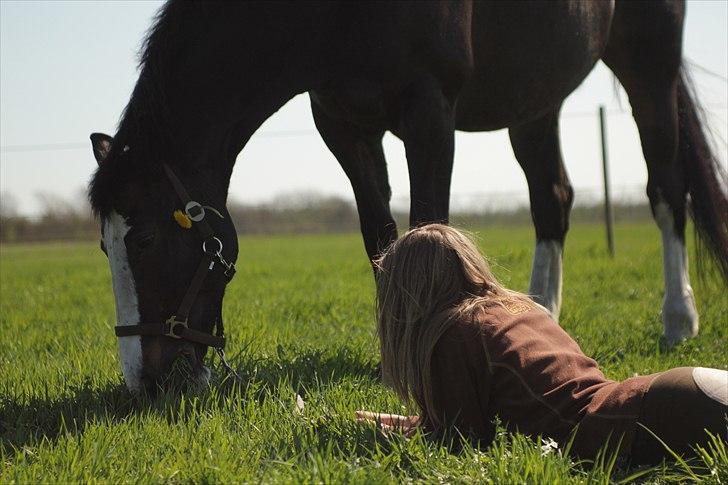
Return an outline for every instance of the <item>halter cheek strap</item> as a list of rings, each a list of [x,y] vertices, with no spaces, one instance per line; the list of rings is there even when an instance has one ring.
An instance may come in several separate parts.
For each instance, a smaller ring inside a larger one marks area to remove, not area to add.
[[[231,280],[236,271],[234,263],[227,261],[222,254],[223,245],[205,219],[205,207],[191,199],[181,182],[168,165],[163,164],[164,171],[185,207],[185,213],[197,228],[202,238],[202,246],[203,256],[184,296],[175,314],[169,317],[165,322],[133,325],[115,325],[115,333],[117,337],[136,336],[162,336],[187,340],[215,348],[220,355],[225,366],[229,368],[224,356],[225,339],[224,334],[224,326],[221,316],[216,322],[214,335],[189,328],[188,324],[189,314],[207,276],[219,263],[227,282]],[[223,217],[216,209],[208,208],[221,217]]]

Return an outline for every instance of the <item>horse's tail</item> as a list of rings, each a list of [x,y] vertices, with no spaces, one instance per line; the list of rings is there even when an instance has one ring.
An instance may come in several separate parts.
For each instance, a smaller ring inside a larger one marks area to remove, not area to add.
[[[725,171],[720,165],[712,149],[705,127],[705,115],[695,96],[692,81],[683,63],[678,83],[679,155],[690,196],[689,211],[693,219],[696,231],[697,265],[699,272],[705,267],[703,260],[707,251],[709,258],[715,262],[724,280],[728,283],[728,177]]]

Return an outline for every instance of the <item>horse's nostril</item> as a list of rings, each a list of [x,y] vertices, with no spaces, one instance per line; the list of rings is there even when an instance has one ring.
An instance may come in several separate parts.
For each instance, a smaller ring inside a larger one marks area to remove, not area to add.
[[[178,358],[181,358],[185,360],[189,361],[193,360],[194,354],[192,350],[185,348],[178,350]]]
[[[183,359],[192,364],[194,364],[197,360],[197,356],[194,347],[190,344],[186,342],[181,342],[177,350],[177,359],[183,358]]]

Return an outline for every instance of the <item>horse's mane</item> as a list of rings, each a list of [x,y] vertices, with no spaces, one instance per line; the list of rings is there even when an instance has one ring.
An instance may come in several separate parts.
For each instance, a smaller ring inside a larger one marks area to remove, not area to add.
[[[129,101],[122,113],[112,147],[106,159],[100,164],[89,185],[89,200],[96,215],[105,216],[111,210],[114,186],[118,186],[121,178],[139,176],[157,163],[174,144],[169,129],[171,118],[166,100],[166,87],[170,82],[174,63],[186,47],[195,40],[195,35],[210,9],[205,3],[186,0],[168,0],[156,15],[142,42],[139,54],[139,68],[140,74]],[[134,157],[122,157],[127,146],[134,150]]]

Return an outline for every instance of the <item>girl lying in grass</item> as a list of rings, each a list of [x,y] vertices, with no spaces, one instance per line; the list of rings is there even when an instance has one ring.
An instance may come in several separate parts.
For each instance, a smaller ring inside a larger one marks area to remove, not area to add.
[[[486,444],[493,440],[496,415],[508,428],[528,435],[550,437],[563,444],[573,439],[571,452],[582,458],[593,458],[607,443],[634,464],[656,463],[669,456],[666,446],[680,455],[689,452],[693,446],[707,443],[706,430],[728,441],[728,371],[685,367],[617,382],[605,378],[595,361],[584,354],[576,342],[543,309],[526,296],[499,285],[474,243],[456,229],[435,224],[413,229],[396,241],[378,261],[377,290],[377,311],[383,377],[404,400],[413,399],[422,413],[418,416],[402,416],[359,411],[356,417],[361,421],[376,421],[383,429],[398,429],[409,435],[419,426],[438,435],[454,429],[468,438]]]

